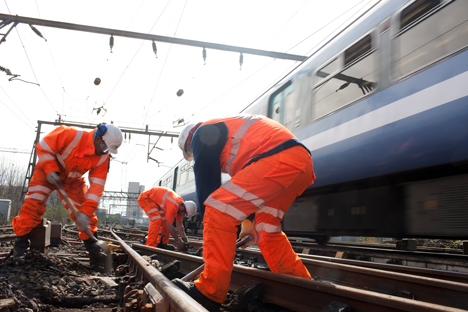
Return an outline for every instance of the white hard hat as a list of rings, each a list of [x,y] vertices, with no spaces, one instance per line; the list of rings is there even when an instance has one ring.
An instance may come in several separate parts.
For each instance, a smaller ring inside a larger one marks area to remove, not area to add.
[[[108,148],[110,153],[115,154],[119,153],[118,152],[117,148],[118,149],[122,143],[123,141],[123,136],[121,131],[118,127],[111,124],[107,125],[106,124],[107,130],[105,133],[102,137]]]
[[[178,142],[179,148],[183,151],[183,155],[184,157],[187,161],[191,161],[193,158],[193,154],[191,151],[187,151],[185,150],[185,146],[190,130],[197,124],[188,124],[182,131],[179,136]]]
[[[195,202],[191,201],[185,201],[184,204],[186,209],[187,215],[190,218],[196,214],[197,212],[197,206]]]

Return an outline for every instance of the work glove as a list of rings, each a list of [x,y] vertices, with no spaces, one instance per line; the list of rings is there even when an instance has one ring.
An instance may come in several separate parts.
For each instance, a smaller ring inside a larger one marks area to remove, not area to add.
[[[48,182],[49,182],[54,185],[62,183],[61,182],[61,180],[57,172],[52,172],[48,174],[47,177]]]
[[[179,240],[175,242],[175,245],[179,251],[184,251],[185,249],[185,245],[183,241],[181,240]]]
[[[255,229],[254,224],[248,219],[246,219],[242,222],[241,227],[241,233],[239,234],[239,238],[241,238],[247,235],[251,235],[252,237],[251,241],[247,242],[243,245],[242,244],[241,248],[245,248],[250,246],[256,244],[256,243],[258,239],[258,235]]]
[[[184,237],[180,239],[185,243],[188,243],[188,241],[187,237]]]
[[[79,213],[76,217],[75,223],[77,224],[77,225],[82,231],[88,228],[90,223],[90,219],[89,216],[83,213]]]

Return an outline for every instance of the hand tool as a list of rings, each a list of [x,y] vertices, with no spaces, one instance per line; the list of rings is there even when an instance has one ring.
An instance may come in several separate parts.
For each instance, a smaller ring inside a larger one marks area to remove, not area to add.
[[[100,265],[104,266],[104,273],[110,273],[112,269],[112,255],[109,246],[104,242],[99,240],[93,235],[88,227],[82,230],[85,234],[89,236],[91,240],[95,241],[95,244],[102,250],[102,254],[106,257],[100,264]],[[54,182],[54,184],[75,216],[76,218],[81,212],[74,205],[68,196],[60,182]],[[100,256],[99,259],[103,259]]]

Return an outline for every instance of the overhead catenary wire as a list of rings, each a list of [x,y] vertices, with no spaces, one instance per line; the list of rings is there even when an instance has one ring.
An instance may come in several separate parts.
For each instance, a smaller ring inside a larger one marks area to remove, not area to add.
[[[32,126],[32,129],[34,130],[35,125],[21,109],[12,99],[0,85],[0,90],[2,90],[8,98],[13,104],[21,113],[31,124]],[[6,104],[2,102],[2,104],[4,104],[11,112],[11,110]],[[15,114],[17,117],[21,119],[20,117]],[[31,126],[27,125],[30,127],[31,127]],[[26,121],[25,123],[27,124]],[[24,123],[24,120],[23,121]]]
[[[139,47],[125,68],[118,80],[115,84],[111,91],[109,95],[104,102],[104,104],[103,106],[107,103],[109,99],[112,95],[117,86],[129,67],[135,58],[138,53],[145,42],[144,40],[143,40]],[[169,0],[161,13],[151,28],[147,33],[149,34],[152,30],[156,24],[159,20],[159,19],[162,15],[170,2],[170,0]]]
[[[27,59],[32,71],[36,81],[40,89],[50,105],[53,109],[57,115],[59,115],[58,112],[46,94],[42,88],[39,83],[33,67],[27,52],[23,42],[20,35],[17,27],[15,27],[15,29],[17,33],[19,39],[25,53]],[[11,14],[10,10],[6,1],[6,0],[5,1],[5,3],[7,7],[9,13]]]
[[[165,69],[172,45],[172,43],[169,47],[168,52],[167,52],[159,75],[156,84],[147,110],[145,116],[143,120],[142,127],[145,125],[153,100],[159,85],[159,82]],[[177,32],[184,13],[187,2],[186,0],[182,12],[175,30],[174,35],[175,36]],[[135,145],[132,150],[127,157],[126,160],[129,161],[130,154],[132,153],[136,146],[137,145]],[[165,9],[166,9],[169,2],[168,3],[161,14],[158,18],[158,21]],[[155,25],[157,21],[156,21],[152,28],[154,28]],[[138,137],[137,142],[138,143],[139,142],[139,138]],[[134,155],[131,159],[133,159]]]

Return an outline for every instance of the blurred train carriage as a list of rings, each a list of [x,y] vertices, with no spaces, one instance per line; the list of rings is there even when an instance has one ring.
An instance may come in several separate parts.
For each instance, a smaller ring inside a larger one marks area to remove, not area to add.
[[[383,3],[322,48],[243,111],[267,116],[285,125],[311,150],[317,179],[291,207],[283,221],[283,231],[289,235],[314,238],[325,243],[329,236],[414,237],[464,239],[468,236],[468,0],[392,0]],[[193,163],[182,160],[154,185],[170,187],[187,200],[196,200]]]

